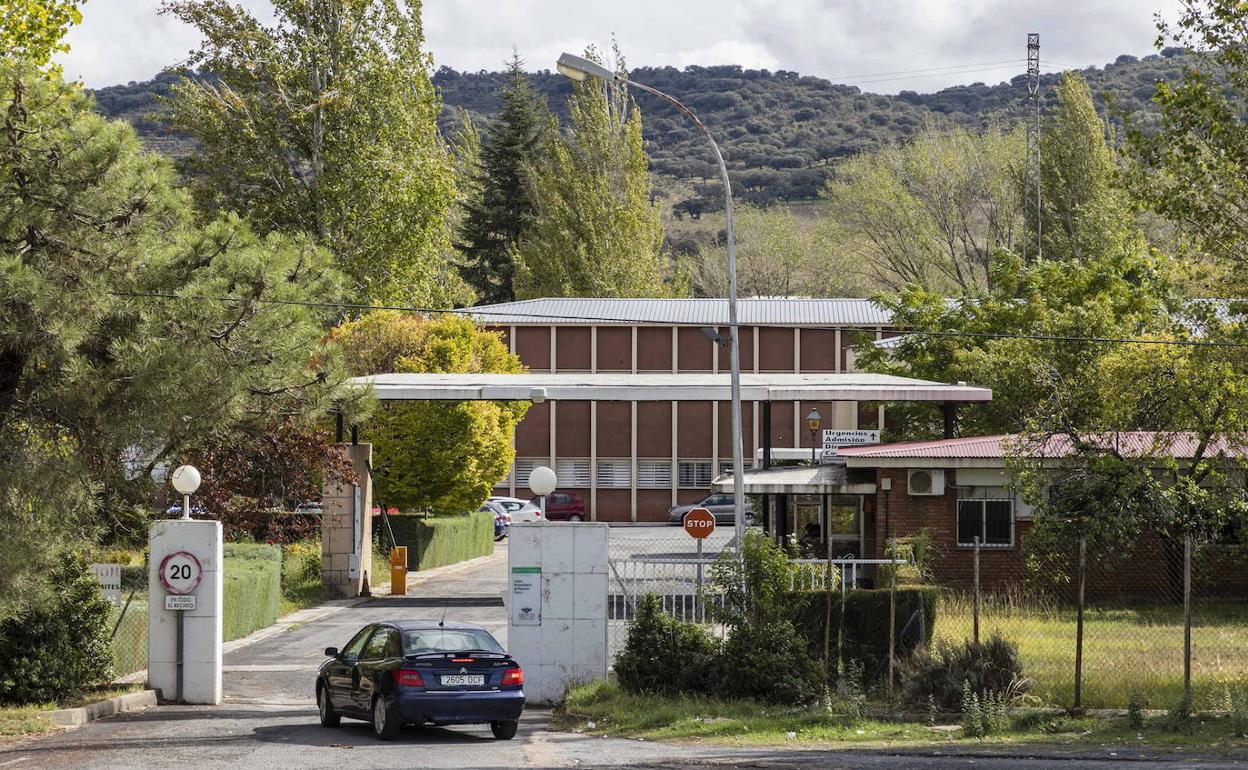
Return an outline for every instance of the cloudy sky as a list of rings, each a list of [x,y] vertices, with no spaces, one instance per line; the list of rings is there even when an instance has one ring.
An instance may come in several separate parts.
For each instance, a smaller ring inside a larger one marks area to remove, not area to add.
[[[1140,56],[1153,52],[1155,12],[1173,18],[1180,0],[779,0],[424,0],[427,43],[437,63],[463,70],[498,69],[516,47],[531,69],[549,69],[560,50],[581,51],[588,43],[606,45],[614,33],[631,65],[739,64],[746,67],[793,70],[859,85],[865,90],[889,93],[904,89],[930,91],[956,84],[1003,81],[1024,70],[1026,32],[1041,33],[1041,57],[1046,70],[1107,63],[1123,52]],[[66,73],[94,87],[145,79],[182,59],[198,40],[191,29],[156,12],[160,0],[87,0],[82,25],[70,33],[71,52],[63,58]],[[267,19],[271,12],[267,0],[235,0]]]

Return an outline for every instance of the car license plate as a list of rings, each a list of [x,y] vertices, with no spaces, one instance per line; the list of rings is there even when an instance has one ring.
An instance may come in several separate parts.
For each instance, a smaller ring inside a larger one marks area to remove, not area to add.
[[[441,684],[444,686],[471,686],[473,685],[480,686],[484,685],[484,675],[445,675],[441,677]]]

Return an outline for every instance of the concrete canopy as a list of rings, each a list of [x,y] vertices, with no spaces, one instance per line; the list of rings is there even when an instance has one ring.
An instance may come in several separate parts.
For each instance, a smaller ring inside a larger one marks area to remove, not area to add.
[[[877,490],[874,483],[848,484],[846,467],[842,465],[810,465],[744,470],[743,489],[746,494],[872,494]],[[712,491],[720,493],[730,493],[734,491],[734,482],[732,474],[721,474],[712,481]]]
[[[731,399],[728,373],[585,373],[532,373],[516,374],[396,373],[353,378],[347,384],[370,387],[378,400],[531,400],[536,396],[553,401],[726,401]],[[963,384],[950,384],[872,373],[824,373],[820,374],[752,373],[741,375],[741,397],[743,401],[894,401],[979,402],[991,400],[992,390]]]

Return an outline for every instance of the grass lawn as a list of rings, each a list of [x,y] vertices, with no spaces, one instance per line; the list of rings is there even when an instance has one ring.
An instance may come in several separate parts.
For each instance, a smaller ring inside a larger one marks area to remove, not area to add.
[[[114,697],[138,690],[141,686],[137,684],[131,685],[111,685],[90,689],[76,696],[60,700],[62,701],[30,705],[0,707],[0,737],[30,736],[54,732],[60,729],[47,717],[47,712],[58,709],[76,707]]]
[[[623,692],[613,680],[603,680],[570,689],[560,720],[560,727],[593,733],[657,739],[700,740],[731,745],[779,745],[869,748],[951,746],[989,748],[1051,746],[1063,749],[1118,747],[1144,750],[1197,749],[1223,753],[1241,753],[1248,749],[1248,739],[1235,734],[1248,732],[1248,724],[1238,724],[1230,717],[1208,718],[1193,725],[1190,732],[1176,731],[1165,716],[1152,717],[1141,731],[1130,727],[1125,717],[1072,719],[1064,716],[1033,714],[1014,717],[1009,729],[1000,735],[980,739],[960,737],[956,716],[944,716],[937,721],[949,723],[932,728],[925,724],[853,716],[847,713],[826,713],[820,709],[793,709],[762,705],[748,701],[728,701],[699,697],[675,698],[633,695]]]
[[[1139,693],[1148,708],[1166,709],[1178,703],[1182,694],[1183,656],[1183,615],[1181,605],[1138,605],[1114,608],[1092,607],[1085,610],[1084,706],[1088,708],[1125,708],[1133,692]],[[1025,674],[1035,681],[1034,692],[1047,703],[1066,706],[1073,701],[1076,622],[1074,609],[1040,609],[987,601],[981,613],[981,639],[997,632],[1018,646]],[[1197,708],[1222,708],[1228,686],[1248,687],[1248,602],[1202,602],[1193,605],[1192,676]],[[971,637],[973,623],[969,601],[946,597],[938,608],[935,638],[957,642]]]

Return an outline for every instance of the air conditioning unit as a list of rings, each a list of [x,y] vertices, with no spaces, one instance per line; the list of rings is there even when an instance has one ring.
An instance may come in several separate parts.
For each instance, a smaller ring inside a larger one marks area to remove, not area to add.
[[[945,494],[945,471],[941,469],[912,469],[908,471],[907,483],[907,492],[913,496],[939,496]]]

